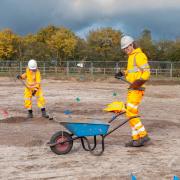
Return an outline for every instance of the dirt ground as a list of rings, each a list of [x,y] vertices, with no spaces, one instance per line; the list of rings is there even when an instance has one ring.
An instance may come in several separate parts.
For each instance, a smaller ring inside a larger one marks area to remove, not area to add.
[[[154,85],[148,84],[146,92],[143,101],[140,107],[140,114],[151,138],[151,142],[146,146],[138,148],[128,148],[124,147],[124,143],[130,139],[130,128],[128,123],[110,135],[105,138],[105,150],[102,156],[94,156],[83,150],[79,140],[75,141],[72,149],[69,154],[59,156],[53,153],[46,144],[54,133],[63,129],[57,122],[47,120],[41,117],[40,111],[37,109],[35,99],[33,100],[35,117],[31,120],[26,120],[26,111],[23,107],[23,88],[20,82],[14,82],[8,78],[0,78],[0,112],[8,111],[9,115],[6,119],[0,120],[0,179],[11,180],[15,179],[22,180],[39,179],[43,180],[48,179],[84,179],[91,180],[100,179],[107,180],[112,179],[129,180],[131,173],[135,175],[138,180],[172,180],[174,175],[180,176],[180,84],[164,85],[160,85],[160,83]],[[75,120],[85,121],[88,120],[100,120],[107,122],[113,115],[102,111],[106,104],[118,100],[125,101],[127,85],[117,81],[85,82],[65,81],[45,79],[42,83],[45,97],[47,102],[47,108],[50,114],[56,117],[56,121],[70,120],[69,116],[64,114],[65,109],[73,112],[71,119]],[[112,127],[123,121],[123,117],[112,123]],[[81,101],[76,101],[78,97]],[[117,92],[116,96],[112,95]]]

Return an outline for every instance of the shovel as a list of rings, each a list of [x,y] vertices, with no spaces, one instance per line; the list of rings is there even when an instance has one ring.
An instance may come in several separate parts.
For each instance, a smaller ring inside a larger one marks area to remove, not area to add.
[[[123,77],[118,76],[120,77],[116,77],[114,78],[119,79],[124,82],[130,85],[133,85]],[[134,90],[143,90],[144,92],[145,88],[144,87],[140,87]]]

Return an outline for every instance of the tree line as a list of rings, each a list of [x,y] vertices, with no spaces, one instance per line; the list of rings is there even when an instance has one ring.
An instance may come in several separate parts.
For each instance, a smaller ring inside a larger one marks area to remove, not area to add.
[[[24,36],[19,35],[14,33],[11,29],[4,29],[0,31],[0,61],[11,60],[15,60],[24,61],[28,60],[32,58],[41,61],[50,61],[53,59],[60,63],[69,60],[74,61],[121,61],[126,60],[127,57],[123,53],[120,48],[120,38],[124,35],[120,30],[116,30],[110,27],[106,28],[100,28],[95,30],[89,31],[85,39],[78,37],[74,32],[67,28],[63,27],[58,27],[51,25],[48,26],[40,29],[37,33],[33,34],[28,34]],[[137,38],[137,43],[148,56],[149,60],[167,61],[180,61],[180,39],[172,40],[164,40],[154,41],[151,35],[151,31],[145,28],[140,34],[138,40]]]

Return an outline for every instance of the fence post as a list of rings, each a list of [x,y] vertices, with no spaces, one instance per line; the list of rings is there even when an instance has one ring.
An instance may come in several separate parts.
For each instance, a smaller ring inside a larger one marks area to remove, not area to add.
[[[46,69],[46,66],[44,61],[43,66],[43,76],[45,76],[46,72],[45,73]]]
[[[117,63],[116,61],[116,68],[115,73],[118,73],[119,65],[118,61]]]
[[[66,75],[69,76],[69,61],[67,61],[66,66]]]
[[[154,69],[156,70],[156,78],[158,75],[158,69]]]
[[[20,70],[20,74],[22,74],[22,62],[20,60],[19,66]]]
[[[171,79],[173,75],[173,64],[171,62],[170,74]]]
[[[54,67],[55,69],[55,73],[57,77],[57,65],[55,65]]]
[[[90,72],[91,70],[91,75],[93,75],[93,62],[91,62],[91,69]]]

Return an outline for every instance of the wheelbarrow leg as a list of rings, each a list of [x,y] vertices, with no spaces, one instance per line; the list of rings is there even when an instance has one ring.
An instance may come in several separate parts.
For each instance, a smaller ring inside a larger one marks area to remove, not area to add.
[[[102,155],[102,154],[104,151],[104,140],[105,136],[101,135],[102,139],[101,143],[102,147],[101,151],[96,153],[94,151],[96,146],[95,145],[92,149],[88,139],[86,137],[82,137],[83,140],[85,140],[88,146],[88,150],[86,151],[88,151],[93,155],[98,156]]]
[[[84,140],[86,138],[82,137],[81,140],[82,146],[85,151],[90,151],[89,148],[89,145],[88,147],[88,148],[85,147]],[[96,136],[94,136],[94,146],[92,148],[90,144],[88,144],[90,145],[90,149],[93,151],[96,147],[97,143],[96,144],[97,140],[96,142]],[[88,142],[89,142],[88,138],[86,141],[88,140]]]

